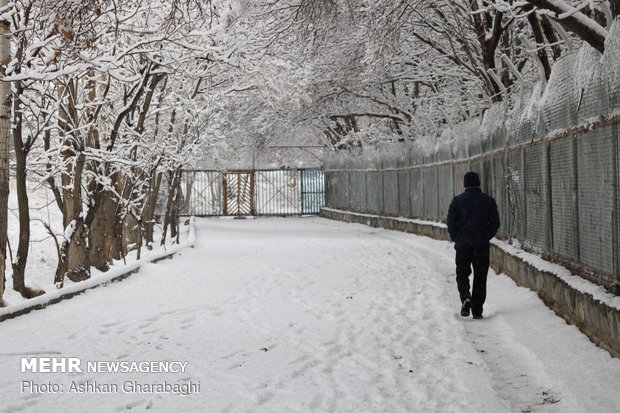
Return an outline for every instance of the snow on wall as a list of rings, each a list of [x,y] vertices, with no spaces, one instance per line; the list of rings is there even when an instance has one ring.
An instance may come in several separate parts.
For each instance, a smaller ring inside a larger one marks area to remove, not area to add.
[[[620,289],[620,263],[615,252],[620,247],[618,239],[618,198],[615,186],[619,178],[618,119],[620,115],[620,19],[611,26],[604,56],[585,43],[578,51],[566,55],[556,62],[549,80],[535,85],[530,96],[512,108],[500,103],[490,107],[481,120],[472,119],[444,131],[440,138],[424,137],[413,143],[387,145],[375,148],[363,148],[362,153],[334,152],[325,158],[328,207],[364,213],[443,221],[452,196],[462,191],[462,177],[469,169],[478,172],[485,190],[495,197],[502,217],[502,236],[519,240],[529,249],[587,269],[585,276],[597,282]]]

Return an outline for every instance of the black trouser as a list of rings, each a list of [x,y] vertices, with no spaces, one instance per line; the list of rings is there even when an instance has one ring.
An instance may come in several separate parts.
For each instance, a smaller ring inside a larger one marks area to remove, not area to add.
[[[461,302],[470,297],[472,306],[471,308],[473,315],[481,315],[486,297],[486,282],[489,265],[489,246],[483,247],[461,247],[456,250],[456,278]],[[470,295],[469,275],[472,273],[472,265],[474,274],[472,291]]]

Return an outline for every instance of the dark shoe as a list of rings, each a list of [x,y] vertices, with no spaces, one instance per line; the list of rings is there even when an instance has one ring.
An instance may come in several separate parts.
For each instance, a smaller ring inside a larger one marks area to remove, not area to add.
[[[482,319],[484,318],[482,314],[474,314],[473,317],[473,319]]]
[[[471,300],[468,298],[466,298],[463,302],[461,310],[461,316],[466,317],[468,317],[470,314],[471,304]]]

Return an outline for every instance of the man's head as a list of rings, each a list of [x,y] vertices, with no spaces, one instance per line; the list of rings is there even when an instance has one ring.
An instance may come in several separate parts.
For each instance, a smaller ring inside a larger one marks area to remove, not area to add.
[[[479,175],[475,172],[467,172],[464,177],[464,182],[463,180],[464,186],[465,188],[480,187],[480,180]]]

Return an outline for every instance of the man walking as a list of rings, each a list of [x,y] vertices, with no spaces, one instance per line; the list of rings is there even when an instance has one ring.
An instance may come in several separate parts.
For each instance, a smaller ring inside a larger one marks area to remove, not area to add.
[[[460,314],[465,317],[469,316],[471,311],[474,319],[482,319],[483,307],[486,297],[486,282],[490,256],[490,246],[489,242],[496,234],[500,226],[498,210],[495,200],[487,194],[483,193],[480,187],[480,178],[476,172],[467,172],[464,177],[465,192],[453,198],[448,211],[447,224],[451,240],[455,242],[456,258],[456,279],[462,305]],[[469,276],[472,272],[472,265],[474,274],[472,290],[470,294]]]

